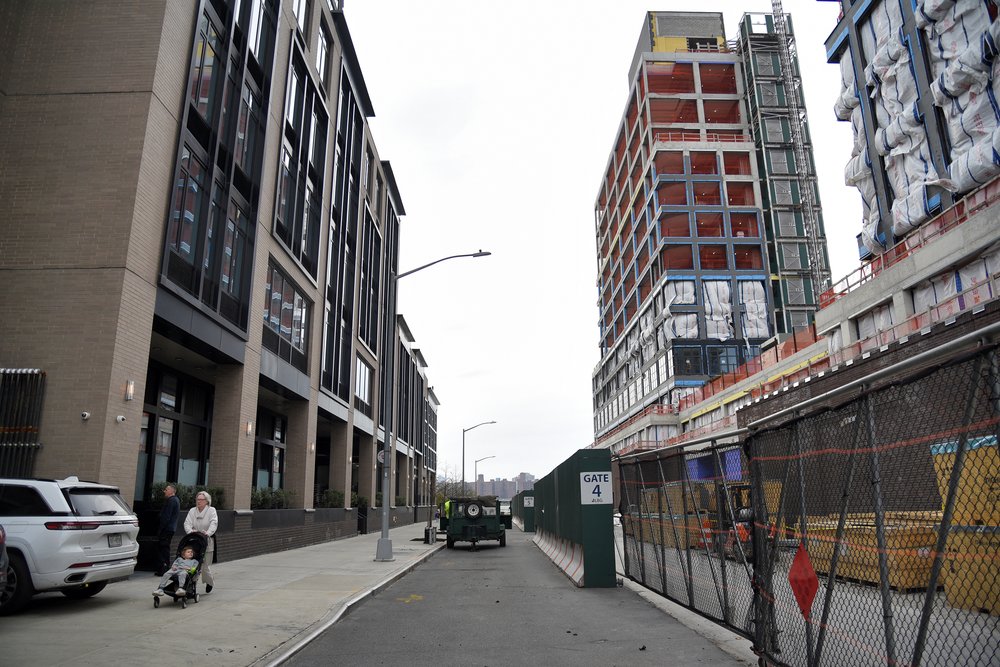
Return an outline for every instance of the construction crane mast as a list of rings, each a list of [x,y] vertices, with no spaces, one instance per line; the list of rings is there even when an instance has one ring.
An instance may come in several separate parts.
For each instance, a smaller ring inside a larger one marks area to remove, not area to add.
[[[805,112],[800,103],[801,87],[801,78],[797,77],[793,64],[795,51],[794,38],[789,35],[781,0],[772,0],[772,10],[775,32],[778,38],[778,50],[781,69],[781,80],[785,85],[786,102],[790,117],[790,134],[793,147],[800,198],[814,302],[818,307],[820,294],[827,288],[828,274],[824,260],[825,256],[821,241],[815,191],[815,179],[806,150],[803,130],[806,120]]]

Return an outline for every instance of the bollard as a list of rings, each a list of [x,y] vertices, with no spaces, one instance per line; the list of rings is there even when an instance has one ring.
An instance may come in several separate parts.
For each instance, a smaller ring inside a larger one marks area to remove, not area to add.
[[[436,542],[436,528],[432,526],[426,526],[424,534],[424,544],[432,544]]]

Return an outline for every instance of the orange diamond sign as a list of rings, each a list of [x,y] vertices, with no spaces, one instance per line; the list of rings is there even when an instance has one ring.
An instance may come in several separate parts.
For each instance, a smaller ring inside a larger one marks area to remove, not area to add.
[[[818,578],[809,558],[804,541],[800,545],[789,572],[788,579],[802,615],[808,620],[810,616],[812,603],[818,588]]]

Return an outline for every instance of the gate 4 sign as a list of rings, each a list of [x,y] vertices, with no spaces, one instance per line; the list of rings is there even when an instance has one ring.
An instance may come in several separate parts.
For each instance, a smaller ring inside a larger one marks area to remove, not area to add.
[[[611,472],[583,472],[580,479],[581,503],[585,505],[602,504],[613,504],[612,496],[611,477]]]

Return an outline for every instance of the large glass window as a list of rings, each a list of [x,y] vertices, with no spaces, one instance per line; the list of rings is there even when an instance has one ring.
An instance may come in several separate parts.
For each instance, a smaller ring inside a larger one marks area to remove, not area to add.
[[[243,88],[234,147],[234,156],[236,165],[242,169],[245,175],[253,175],[259,148],[259,141],[263,134],[261,126],[260,104],[257,96],[246,83]]]
[[[321,85],[325,86],[327,82],[329,54],[329,45],[330,39],[325,28],[322,25],[318,31],[316,50],[316,68]]]
[[[203,14],[200,21],[195,43],[195,50],[194,61],[190,72],[191,86],[190,98],[192,103],[206,121],[211,122],[214,114],[214,108],[218,85],[218,81],[225,77],[216,77],[216,67],[220,51],[220,38],[217,30],[210,20],[207,14]]]
[[[258,409],[255,432],[254,467],[254,487],[259,489],[264,488],[283,489],[283,476],[287,428],[287,416],[276,414],[264,409]]]
[[[263,316],[264,332],[263,345],[302,372],[307,372],[307,340],[308,322],[310,306],[308,302],[280,269],[271,263],[268,273],[268,279],[265,285],[265,304]]]
[[[372,384],[373,372],[371,367],[362,358],[357,358],[356,368],[355,389],[355,398],[354,403],[356,408],[368,417],[372,417]]]
[[[169,277],[188,289],[192,288],[202,221],[205,214],[208,195],[205,185],[206,167],[192,152],[189,146],[185,145],[181,156],[179,172],[174,195],[174,203],[167,229],[167,242],[170,252],[168,262],[167,273]]]
[[[706,350],[707,354],[708,372],[709,376],[716,376],[732,372],[739,366],[738,353],[737,348],[718,346],[708,346]]]
[[[678,346],[673,348],[673,354],[674,368],[676,375],[702,375],[704,372],[702,361],[702,351],[700,347],[688,347]]]

